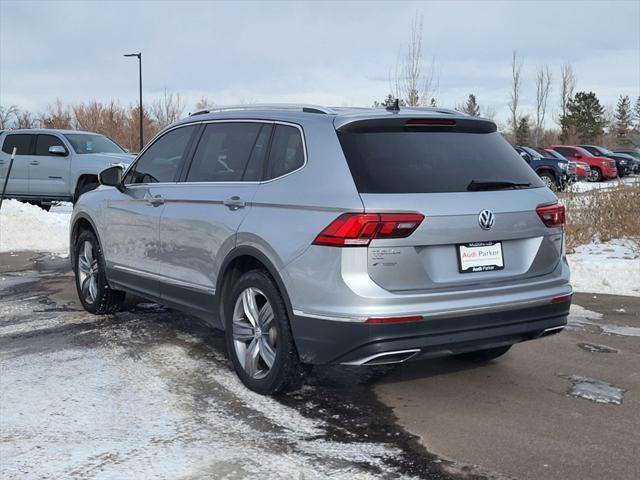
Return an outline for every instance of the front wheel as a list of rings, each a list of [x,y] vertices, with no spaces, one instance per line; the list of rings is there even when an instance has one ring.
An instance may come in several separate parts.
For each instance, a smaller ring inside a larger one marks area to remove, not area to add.
[[[86,231],[81,232],[76,241],[74,251],[75,255],[74,264],[77,293],[82,305],[89,313],[102,314],[112,313],[119,310],[124,300],[125,292],[111,289],[108,285],[105,273],[105,262],[99,242],[93,232]]]
[[[235,371],[243,383],[250,389],[261,394],[270,395],[284,391],[300,379],[302,370],[292,335],[287,311],[282,297],[275,282],[264,270],[253,270],[242,275],[232,289],[229,301],[225,309],[225,335],[228,349]]]
[[[600,182],[603,180],[603,176],[601,171],[599,168],[594,167],[593,169],[592,167],[588,178],[590,182]]]
[[[494,359],[499,357],[507,353],[513,345],[509,345],[505,346],[469,352],[455,355],[455,357],[464,361],[475,362],[487,362]]]
[[[544,172],[539,175],[542,180],[547,187],[553,191],[557,191],[558,187],[557,188],[556,180],[554,175],[550,173]]]

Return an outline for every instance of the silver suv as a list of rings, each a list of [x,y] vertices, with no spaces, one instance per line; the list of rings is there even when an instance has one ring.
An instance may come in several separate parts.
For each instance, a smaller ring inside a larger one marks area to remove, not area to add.
[[[252,390],[273,395],[291,385],[310,364],[379,365],[453,354],[465,360],[486,361],[504,354],[513,344],[556,333],[564,329],[571,301],[568,266],[564,254],[564,207],[497,131],[494,122],[441,109],[394,110],[329,108],[313,106],[252,106],[199,112],[160,132],[124,173],[118,166],[100,173],[101,187],[84,195],[73,209],[71,251],[79,297],[85,309],[98,314],[116,311],[127,291],[195,315],[225,331],[229,354],[239,378]]]
[[[52,201],[76,201],[83,193],[98,187],[98,174],[107,167],[116,164],[128,165],[134,157],[109,138],[96,133],[71,130],[37,129],[22,129],[0,132],[0,190],[8,172],[12,150],[16,148],[16,155],[7,184],[6,196],[39,204],[42,208],[49,209]]]

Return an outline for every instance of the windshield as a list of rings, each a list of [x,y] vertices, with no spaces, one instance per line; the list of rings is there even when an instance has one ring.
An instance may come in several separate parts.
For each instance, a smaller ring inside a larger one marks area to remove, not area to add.
[[[126,153],[125,150],[109,138],[102,135],[94,134],[66,134],[64,135],[71,144],[74,150],[78,154],[107,153]]]
[[[529,147],[520,147],[522,148],[531,155],[536,158],[543,158],[544,156],[539,152]]]
[[[587,150],[585,148],[579,147],[575,147],[582,155],[588,157],[595,156],[599,156],[599,154],[597,152],[593,153],[591,153]]]
[[[487,133],[403,131],[340,131],[338,135],[349,167],[359,193],[377,193],[381,194],[400,193],[465,192],[472,186],[472,190],[504,188],[527,188],[544,186],[535,172],[497,132]]]

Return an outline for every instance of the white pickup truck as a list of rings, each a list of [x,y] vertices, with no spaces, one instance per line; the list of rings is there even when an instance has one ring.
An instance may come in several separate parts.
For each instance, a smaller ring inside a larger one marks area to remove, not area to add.
[[[98,186],[98,175],[102,170],[115,165],[129,166],[134,157],[112,140],[97,133],[69,130],[35,129],[0,131],[0,190],[4,183],[8,171],[12,150],[16,147],[16,156],[10,173],[5,196],[35,203],[48,210],[54,201],[68,201],[75,202],[80,195]]]

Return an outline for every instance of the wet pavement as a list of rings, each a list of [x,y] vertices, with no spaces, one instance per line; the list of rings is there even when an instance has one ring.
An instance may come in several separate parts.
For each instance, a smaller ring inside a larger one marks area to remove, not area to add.
[[[93,316],[80,309],[67,260],[45,256],[0,254],[0,477],[4,479],[59,478],[87,479],[98,478],[214,478],[218,479],[411,478],[437,479],[482,478],[480,470],[445,461],[427,451],[416,436],[399,427],[391,408],[378,401],[371,385],[390,369],[361,369],[353,367],[315,368],[306,384],[294,392],[275,398],[262,397],[245,389],[232,371],[221,334],[195,319],[134,298],[123,312],[108,316]]]
[[[80,309],[67,260],[46,256],[0,254],[0,479],[50,478],[285,479],[335,478],[340,479],[395,478],[451,479],[464,478],[596,478],[637,479],[640,463],[635,452],[640,451],[640,337],[640,298],[576,295],[569,329],[557,336],[516,346],[506,357],[484,365],[469,365],[450,358],[413,363],[394,369],[347,367],[314,368],[305,386],[277,398],[262,397],[245,389],[232,371],[221,334],[193,318],[138,299],[131,299],[122,313],[96,317]]]

